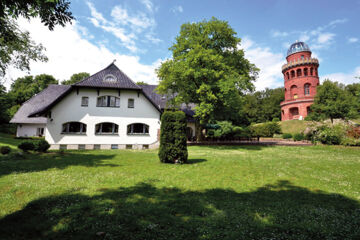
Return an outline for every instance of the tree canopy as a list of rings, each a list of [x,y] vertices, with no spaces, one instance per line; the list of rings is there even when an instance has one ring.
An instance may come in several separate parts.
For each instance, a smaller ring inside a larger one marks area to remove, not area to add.
[[[51,30],[57,25],[65,26],[66,23],[74,19],[69,9],[70,2],[65,0],[2,0],[0,3],[0,76],[4,76],[7,68],[11,65],[21,70],[30,70],[29,64],[31,60],[47,61],[47,57],[43,54],[44,48],[41,44],[38,45],[32,41],[28,32],[22,32],[19,28],[15,21],[18,17],[23,17],[27,19],[38,17],[40,18],[41,22]]]
[[[343,119],[356,117],[356,107],[357,109],[359,104],[354,95],[352,95],[350,91],[348,91],[344,85],[337,82],[333,82],[327,79],[321,85],[317,87],[317,93],[314,100],[314,104],[311,105],[311,113],[309,114],[309,118],[315,120],[319,120],[330,119],[332,123],[334,119],[339,118]]]
[[[74,74],[70,77],[70,79],[69,80],[65,80],[60,83],[63,85],[71,85],[76,83],[90,76],[90,74],[86,72],[82,72]]]
[[[203,124],[213,120],[232,120],[238,116],[241,105],[241,98],[245,92],[253,89],[253,82],[257,76],[258,69],[244,57],[244,52],[240,47],[241,38],[236,37],[236,32],[231,28],[227,22],[212,18],[211,20],[194,23],[186,23],[181,26],[180,33],[176,38],[175,43],[169,48],[172,52],[172,58],[162,63],[157,70],[157,74],[160,80],[158,88],[159,93],[173,96],[172,101],[173,105],[178,106],[182,103],[196,103],[196,111],[195,118]]]

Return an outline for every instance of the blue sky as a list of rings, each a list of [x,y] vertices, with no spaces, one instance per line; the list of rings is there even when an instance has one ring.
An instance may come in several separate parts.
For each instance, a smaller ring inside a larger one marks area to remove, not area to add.
[[[168,49],[179,32],[181,24],[209,19],[213,16],[221,20],[226,20],[242,40],[242,44],[247,58],[261,69],[260,75],[256,84],[257,90],[282,86],[283,82],[280,66],[285,63],[286,49],[296,40],[303,40],[309,45],[314,57],[320,58],[319,72],[321,80],[328,78],[345,83],[358,81],[353,76],[360,76],[360,14],[360,0],[334,1],[295,1],[259,0],[246,1],[226,0],[222,1],[202,0],[191,1],[159,0],[73,0],[71,4],[71,10],[76,19],[74,23],[64,28],[58,27],[52,32],[47,31],[36,18],[30,22],[20,19],[18,24],[29,32],[34,40],[43,44],[47,49],[47,54],[50,60],[46,63],[33,63],[30,74],[49,73],[61,80],[67,78],[73,73],[86,71],[92,74],[105,67],[115,58],[117,65],[135,81],[143,81],[156,84],[157,80],[154,70],[164,60],[172,56]],[[8,75],[9,79],[26,74],[12,69]]]

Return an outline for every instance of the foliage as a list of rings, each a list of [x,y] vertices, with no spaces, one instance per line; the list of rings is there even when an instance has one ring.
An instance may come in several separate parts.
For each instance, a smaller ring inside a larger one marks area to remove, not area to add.
[[[276,117],[272,119],[272,122],[280,122],[280,119],[277,117]]]
[[[296,141],[301,141],[305,139],[305,137],[303,133],[297,133],[293,135],[293,140]]]
[[[31,141],[27,140],[29,141],[24,141],[19,144],[18,147],[20,149],[25,152],[27,152],[35,149],[35,146],[33,141]]]
[[[282,136],[283,139],[291,139],[293,137],[291,133],[283,133]]]
[[[71,12],[69,12],[69,2],[65,0],[10,0],[0,1],[0,49],[0,76],[4,76],[7,68],[11,65],[21,70],[30,70],[29,64],[31,60],[47,61],[47,57],[43,55],[44,48],[41,44],[37,46],[31,39],[28,32],[22,32],[16,23],[15,20],[21,16],[27,19],[39,17],[44,25],[53,30],[56,25],[64,26],[73,19]]]
[[[267,123],[263,123],[252,125],[250,126],[252,133],[253,136],[258,138],[263,137],[273,137],[274,134],[282,134],[280,125],[276,122],[265,122]]]
[[[186,163],[188,156],[186,138],[186,117],[184,112],[180,111],[166,111],[162,114],[161,121],[160,140],[159,157],[161,162],[166,163]]]
[[[148,83],[141,81],[136,82],[137,85],[150,85]]]
[[[176,38],[176,42],[169,48],[172,52],[172,58],[162,63],[157,70],[157,74],[160,80],[158,88],[159,93],[174,96],[172,99],[172,104],[178,106],[183,103],[196,103],[196,112],[195,117],[201,124],[205,124],[212,120],[232,120],[238,118],[243,92],[253,89],[253,82],[257,75],[258,69],[244,57],[244,51],[239,48],[240,44],[240,38],[236,37],[235,31],[231,28],[227,22],[212,18],[211,20],[192,23],[186,23],[181,26],[180,34]]]
[[[266,88],[265,90],[247,94],[244,99],[244,103],[241,112],[242,117],[241,121],[245,124],[255,123],[259,123],[263,122],[280,120],[281,116],[281,109],[280,104],[284,99],[284,89],[280,88],[270,89]]]
[[[335,126],[322,125],[317,128],[317,132],[315,136],[315,140],[320,142],[324,144],[333,145],[339,145],[345,137],[346,135],[346,130],[344,126],[340,124],[333,125]]]
[[[43,139],[39,139],[41,140],[36,140],[38,141],[34,142],[34,150],[38,152],[45,152],[50,148],[50,144],[45,140]]]
[[[8,146],[1,146],[0,149],[0,153],[4,155],[9,154],[11,152],[11,148]]]
[[[10,119],[10,117],[7,111],[11,106],[11,98],[10,100],[7,94],[6,89],[0,82],[0,125],[2,125],[8,123]]]
[[[314,104],[311,105],[311,112],[308,117],[314,120],[324,120],[330,118],[331,122],[333,122],[333,119],[339,118],[344,119],[354,117],[354,109],[357,103],[353,96],[349,94],[344,90],[345,86],[336,82],[332,82],[329,80],[325,80],[322,85],[317,87],[317,93],[314,100]]]
[[[213,136],[216,138],[224,138],[228,137],[232,134],[234,126],[233,126],[231,122],[227,121],[218,121],[215,123],[221,127],[219,129],[215,129],[213,130],[214,132]]]
[[[65,80],[60,83],[63,85],[71,85],[81,81],[90,76],[90,74],[86,72],[82,72],[74,74],[70,77],[70,79],[69,80]]]

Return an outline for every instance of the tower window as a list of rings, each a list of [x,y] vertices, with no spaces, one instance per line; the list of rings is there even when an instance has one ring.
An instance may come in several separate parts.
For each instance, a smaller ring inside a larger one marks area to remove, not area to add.
[[[291,72],[291,78],[294,78],[295,76],[295,71],[293,69]]]
[[[310,68],[310,76],[313,76],[313,68]]]
[[[308,69],[306,68],[304,68],[304,76],[308,76]]]
[[[298,77],[302,76],[302,72],[301,69],[297,69],[297,77]]]
[[[304,94],[306,95],[310,95],[310,83],[309,85],[308,83],[304,85]]]

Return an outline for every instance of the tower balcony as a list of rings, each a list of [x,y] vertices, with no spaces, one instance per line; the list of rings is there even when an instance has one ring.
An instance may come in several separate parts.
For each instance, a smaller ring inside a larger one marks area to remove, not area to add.
[[[285,100],[280,103],[280,105],[281,107],[289,104],[299,103],[308,102],[312,102],[314,101],[314,97],[312,96],[307,96],[303,97],[296,99]]]
[[[293,61],[288,62],[288,63],[283,65],[282,68],[282,72],[283,72],[290,68],[303,65],[313,64],[318,66],[319,64],[319,63],[318,59],[314,58],[306,58],[304,59],[297,59]]]

